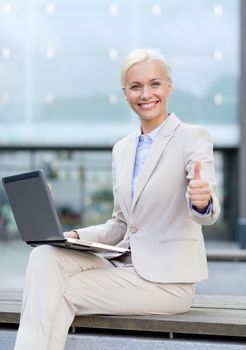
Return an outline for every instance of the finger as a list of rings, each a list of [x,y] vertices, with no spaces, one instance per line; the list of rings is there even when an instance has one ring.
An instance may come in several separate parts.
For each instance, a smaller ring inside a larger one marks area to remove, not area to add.
[[[207,187],[199,188],[201,187],[197,188],[191,188],[189,186],[187,190],[190,195],[195,194],[209,194],[211,193],[211,189]]]
[[[208,181],[202,180],[190,180],[189,185],[189,187],[193,188],[204,187],[209,187],[209,185]]]
[[[207,207],[209,202],[210,201],[192,201],[192,205],[200,209],[203,209]]]
[[[192,201],[208,201],[210,199],[210,195],[208,194],[203,194],[205,195],[198,194],[200,195],[189,195],[189,197],[191,200]]]
[[[194,165],[194,175],[193,180],[201,180],[201,161],[199,160],[197,160]]]
[[[68,231],[63,233],[65,238],[76,238],[77,235],[76,235],[74,231]]]

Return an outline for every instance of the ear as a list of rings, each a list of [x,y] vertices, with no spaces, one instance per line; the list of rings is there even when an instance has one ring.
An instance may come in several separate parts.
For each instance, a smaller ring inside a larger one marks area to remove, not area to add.
[[[169,77],[168,80],[168,96],[171,96],[173,91],[173,84],[171,79]]]
[[[122,90],[122,91],[124,95],[126,100],[128,100],[126,91],[123,85]]]

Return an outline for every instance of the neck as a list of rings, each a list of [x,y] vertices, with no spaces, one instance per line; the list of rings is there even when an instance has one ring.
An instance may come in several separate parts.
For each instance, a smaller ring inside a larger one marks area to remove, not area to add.
[[[141,129],[143,134],[147,134],[151,132],[156,128],[168,117],[168,113],[165,113],[164,116],[163,116],[157,120],[156,119],[146,120],[141,119]]]

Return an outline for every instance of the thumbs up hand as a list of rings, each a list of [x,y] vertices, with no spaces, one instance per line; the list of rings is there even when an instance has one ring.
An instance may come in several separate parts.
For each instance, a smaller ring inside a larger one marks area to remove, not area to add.
[[[187,190],[187,192],[191,201],[192,206],[194,206],[197,210],[203,212],[201,211],[205,210],[208,205],[211,198],[211,189],[210,189],[208,181],[203,181],[201,178],[201,170],[202,166],[201,161],[200,162],[199,160],[195,162],[194,169],[194,174],[193,179],[190,180]]]

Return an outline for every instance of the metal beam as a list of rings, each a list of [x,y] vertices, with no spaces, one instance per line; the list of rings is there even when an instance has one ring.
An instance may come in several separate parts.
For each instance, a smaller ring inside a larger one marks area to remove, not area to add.
[[[246,0],[241,0],[241,19],[240,23],[241,27],[241,33],[240,37],[241,47],[240,77],[240,130],[240,134],[239,161],[238,167],[239,173],[239,207],[238,230],[238,235],[240,244],[242,248],[246,249]]]

